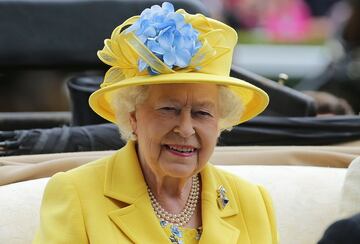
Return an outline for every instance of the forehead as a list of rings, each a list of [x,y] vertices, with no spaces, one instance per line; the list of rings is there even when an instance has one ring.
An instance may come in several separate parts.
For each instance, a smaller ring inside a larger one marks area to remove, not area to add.
[[[170,101],[188,104],[188,103],[195,104],[205,104],[209,103],[212,104],[217,105],[218,101],[218,91],[219,89],[217,85],[213,84],[162,84],[158,85],[149,85],[149,100],[154,102],[159,101]]]

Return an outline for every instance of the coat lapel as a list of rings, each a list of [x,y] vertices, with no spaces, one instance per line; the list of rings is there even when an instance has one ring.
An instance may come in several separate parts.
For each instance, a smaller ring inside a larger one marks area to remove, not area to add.
[[[212,165],[208,164],[201,172],[202,186],[202,215],[203,233],[199,243],[237,243],[239,238],[240,232],[237,228],[226,222],[225,218],[238,214],[239,212],[236,199],[235,199],[230,186],[226,181],[219,178],[219,175],[215,174],[214,169]],[[227,191],[227,195],[230,200],[228,205],[223,209],[219,208],[217,201],[217,189],[222,185]]]
[[[165,243],[169,241],[165,233],[161,227],[157,218],[153,210],[147,193],[147,189],[137,157],[134,142],[129,142],[126,146],[118,151],[109,161],[107,165],[104,190],[105,196],[112,198],[127,204],[129,205],[109,212],[109,216],[114,223],[135,243]]]
[[[104,190],[104,195],[129,205],[109,212],[109,217],[121,231],[127,235],[130,240],[136,243],[168,243],[169,240],[161,226],[152,208],[147,192],[147,187],[138,160],[134,142],[128,142],[128,144],[111,157],[107,165],[106,172]],[[224,220],[228,217],[238,214],[239,210],[230,186],[227,181],[219,178],[219,174],[216,174],[212,165],[208,164],[201,172],[202,186],[202,196],[201,194],[203,232],[200,243],[237,243],[239,237],[240,231]],[[220,185],[223,185],[227,191],[227,195],[229,199],[229,203],[224,209],[220,209],[217,204],[217,190]]]
[[[168,243],[169,240],[164,231],[161,227],[157,218],[154,213],[148,198],[145,194],[139,198],[132,204],[126,207],[119,209],[113,211],[109,213],[111,220],[135,243]]]

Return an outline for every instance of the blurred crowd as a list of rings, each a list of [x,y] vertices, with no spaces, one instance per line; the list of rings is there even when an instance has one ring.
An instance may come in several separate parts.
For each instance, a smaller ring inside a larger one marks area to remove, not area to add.
[[[210,15],[229,24],[239,32],[240,42],[244,33],[252,33],[253,41],[259,39],[266,43],[307,44],[327,45],[332,60],[325,70],[315,77],[305,78],[292,88],[302,91],[313,98],[318,108],[318,114],[360,114],[360,108],[360,54],[360,31],[359,27],[360,21],[360,1],[356,0],[272,0],[268,1],[254,0],[201,0],[209,7]]]
[[[254,0],[202,0],[209,8],[210,14],[215,18],[226,22],[236,29],[241,30],[256,31],[262,35],[268,40],[272,41],[289,42],[296,42],[310,40],[316,40],[324,38],[331,33],[331,26],[335,23],[329,23],[332,21],[338,22],[340,18],[345,19],[349,13],[342,0],[272,0],[268,1]],[[334,14],[335,10],[338,13]]]

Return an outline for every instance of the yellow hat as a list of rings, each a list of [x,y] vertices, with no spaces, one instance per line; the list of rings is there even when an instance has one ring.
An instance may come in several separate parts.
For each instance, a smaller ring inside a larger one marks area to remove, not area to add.
[[[193,15],[187,13],[181,9],[175,12],[171,3],[163,3],[162,7],[155,5],[143,11],[141,15],[130,18],[114,30],[110,39],[106,39],[104,48],[98,52],[98,57],[105,63],[112,66],[106,73],[100,89],[96,91],[90,96],[89,101],[91,108],[102,117],[115,123],[115,114],[110,104],[111,94],[119,89],[130,86],[141,85],[183,83],[217,84],[229,87],[243,102],[244,112],[235,125],[253,118],[265,109],[269,101],[268,95],[261,89],[247,82],[229,76],[231,67],[233,50],[237,42],[237,34],[234,29],[223,23],[199,14]]]

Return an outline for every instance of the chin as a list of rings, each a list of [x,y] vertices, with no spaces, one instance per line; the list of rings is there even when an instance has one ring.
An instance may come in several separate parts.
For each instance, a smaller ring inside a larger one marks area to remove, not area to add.
[[[166,176],[167,175],[176,178],[189,178],[193,176],[197,171],[196,167],[190,165],[178,164],[174,164],[170,165],[168,164],[164,167],[162,167],[162,169]]]

